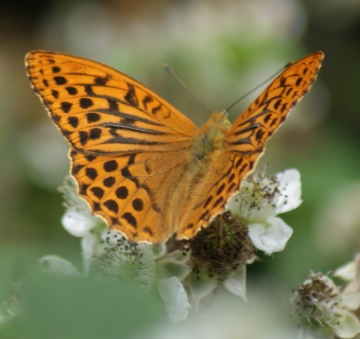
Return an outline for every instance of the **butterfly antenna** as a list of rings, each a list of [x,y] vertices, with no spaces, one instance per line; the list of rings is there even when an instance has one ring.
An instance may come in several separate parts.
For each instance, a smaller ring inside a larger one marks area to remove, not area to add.
[[[225,112],[229,112],[233,107],[247,96],[249,95],[264,85],[271,80],[280,73],[291,65],[294,62],[289,62],[289,63],[275,73],[267,79],[254,88],[250,91],[238,99],[225,110]]]
[[[163,66],[165,70],[173,76],[197,101],[201,104],[211,113],[212,113],[212,110],[206,105],[204,101],[199,98],[181,79],[173,70],[169,65],[165,64]]]

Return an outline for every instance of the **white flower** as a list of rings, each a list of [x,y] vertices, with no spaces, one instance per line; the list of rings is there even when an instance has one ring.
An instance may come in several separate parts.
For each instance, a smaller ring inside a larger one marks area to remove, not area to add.
[[[89,234],[94,227],[102,221],[98,218],[93,216],[90,211],[89,207],[84,200],[79,197],[76,190],[76,185],[73,179],[69,176],[65,178],[63,185],[58,189],[63,193],[67,209],[62,219],[63,226],[68,232],[74,236],[79,237],[83,237]]]
[[[77,237],[81,237],[81,244],[83,260],[84,270],[87,275],[90,271],[91,267],[92,256],[93,257],[100,240],[99,236],[94,232],[95,226],[100,225],[98,219],[92,216],[89,212],[76,210],[73,208],[69,208],[65,213],[62,219],[62,223],[65,229],[72,235]],[[100,228],[105,229],[105,225],[100,226]]]
[[[84,271],[86,274],[90,273],[92,261],[95,252],[100,240],[99,236],[94,232],[95,227],[99,225],[99,221],[88,213],[76,211],[72,209],[68,209],[65,213],[62,219],[62,223],[65,229],[72,235],[76,237],[81,237],[81,245],[83,261]],[[99,227],[105,230],[105,225]]]
[[[292,228],[285,223],[282,219],[275,217],[268,220],[268,223],[254,223],[248,225],[249,229],[249,236],[255,246],[269,255],[274,252],[278,252],[284,250],[285,247],[288,240],[291,236],[293,232]]]
[[[194,273],[190,275],[189,283],[191,299],[191,303],[193,308],[195,312],[198,312],[201,303],[212,296],[213,292],[221,285],[222,285],[231,293],[236,296],[241,298],[246,302],[246,265],[240,265],[238,269],[230,274],[228,278],[223,281],[219,282],[216,277],[210,278],[206,272],[202,271],[198,274],[194,274]]]
[[[89,274],[91,269],[92,260],[102,240],[100,236],[101,231],[105,230],[106,228],[105,224],[98,218],[93,216],[90,211],[89,206],[78,196],[76,189],[76,185],[73,179],[69,176],[65,178],[63,185],[58,189],[64,194],[65,204],[67,209],[62,218],[63,227],[73,236],[81,238],[81,244],[84,270],[85,274]]]
[[[193,308],[195,312],[198,312],[200,304],[207,298],[211,295],[218,285],[218,281],[215,277],[211,278],[208,276],[206,272],[201,272],[201,274],[194,274],[194,273],[190,275],[189,280],[191,299],[192,308]]]
[[[76,237],[83,237],[89,234],[92,229],[99,223],[99,220],[91,216],[90,213],[85,213],[70,209],[68,209],[62,218],[62,223],[64,228],[72,235]]]
[[[233,272],[233,274],[228,277],[223,283],[223,284],[228,291],[235,295],[241,297],[245,302],[246,300],[246,265],[241,265],[238,269],[237,271]]]
[[[326,329],[332,332],[339,338],[353,338],[360,333],[360,321],[352,312],[354,306],[358,308],[359,304],[355,305],[353,298],[349,298],[342,292],[340,288],[336,286],[330,278],[320,273],[316,274],[311,274],[305,282],[299,286],[293,299],[294,304],[300,317],[307,321],[312,327]]]
[[[347,307],[351,310],[358,310],[360,307],[360,253],[357,253],[354,260],[347,264],[339,268],[334,272],[334,276],[341,278],[349,282],[347,286],[344,288],[343,295],[343,300]]]
[[[103,234],[105,250],[107,258],[111,259],[107,266],[103,269],[105,273],[109,273],[114,276],[120,275],[123,279],[129,277],[144,290],[148,291],[155,285],[159,294],[163,301],[170,321],[175,323],[186,319],[191,308],[186,291],[181,281],[187,277],[191,270],[185,262],[187,258],[177,251],[168,254],[165,245],[136,244],[128,241],[117,233],[110,230]]]
[[[157,282],[157,289],[161,297],[165,304],[166,309],[170,320],[175,323],[186,319],[190,310],[191,306],[189,302],[188,297],[183,285],[177,277],[172,277],[165,279],[159,279]]]
[[[63,226],[73,236],[80,237],[85,274],[89,274],[92,269],[100,270],[106,275],[123,279],[130,279],[146,292],[156,285],[171,321],[176,322],[183,320],[187,317],[190,307],[187,295],[181,281],[185,279],[191,271],[190,267],[186,264],[188,257],[177,251],[168,254],[165,244],[160,245],[136,244],[127,240],[121,233],[108,229],[101,220],[91,215],[89,208],[85,202],[78,196],[75,184],[71,178],[66,178],[61,190],[64,194],[67,210],[62,219]],[[66,271],[65,259],[45,257],[41,262],[51,265],[51,271]]]
[[[222,286],[233,294],[246,300],[246,264],[255,260],[255,255],[250,256],[252,246],[248,239],[248,234],[255,246],[269,254],[274,252],[283,250],[293,230],[275,215],[296,208],[300,203],[300,183],[298,171],[290,170],[271,178],[265,178],[261,175],[254,175],[251,179],[245,180],[239,197],[240,203],[232,202],[228,205],[233,206],[233,213],[240,218],[245,229],[243,243],[235,245],[245,251],[249,257],[221,279],[217,277],[209,277],[207,272],[191,272],[189,257],[190,253],[185,254],[176,250],[168,253],[166,245],[153,246],[146,244],[135,244],[126,240],[121,233],[107,229],[106,225],[91,215],[88,207],[84,201],[79,198],[72,182],[65,183],[63,188],[68,208],[62,220],[65,229],[71,234],[81,238],[81,243],[85,275],[93,269],[97,269],[112,277],[119,277],[132,280],[147,292],[155,285],[164,303],[169,317],[172,322],[176,322],[186,319],[191,307],[196,313],[201,302],[213,295],[216,288]],[[183,284],[187,286],[190,293],[191,305],[186,291]]]
[[[355,279],[356,278],[358,262],[359,258],[356,260],[351,261],[335,270],[333,274],[333,275],[338,277],[346,281],[351,281]]]
[[[279,185],[276,190],[274,199],[276,215],[290,211],[299,207],[302,202],[301,197],[301,188],[300,173],[295,169],[290,169],[276,174],[275,179]]]
[[[240,193],[232,199],[228,204],[228,208],[234,216],[244,222],[249,229],[249,236],[255,246],[269,255],[274,252],[282,251],[294,231],[281,219],[275,216],[281,213],[287,212],[298,207],[302,203],[301,198],[301,188],[300,175],[298,171],[294,169],[290,169],[269,178],[264,177],[262,173],[253,175],[245,179],[241,187]]]
[[[71,275],[78,274],[78,271],[74,265],[70,262],[62,258],[55,255],[48,255],[39,259],[39,265],[42,270],[47,272],[50,273],[60,275]]]

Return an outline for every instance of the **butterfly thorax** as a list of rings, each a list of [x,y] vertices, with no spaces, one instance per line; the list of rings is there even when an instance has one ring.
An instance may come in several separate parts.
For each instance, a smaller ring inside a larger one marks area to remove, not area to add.
[[[226,119],[226,113],[222,112],[214,112],[210,119],[207,122],[199,131],[197,136],[195,140],[193,156],[193,161],[196,162],[200,161],[202,162],[207,160],[211,154],[217,151],[223,151],[224,149],[223,143],[224,137],[226,133],[229,129],[231,127],[231,123]]]

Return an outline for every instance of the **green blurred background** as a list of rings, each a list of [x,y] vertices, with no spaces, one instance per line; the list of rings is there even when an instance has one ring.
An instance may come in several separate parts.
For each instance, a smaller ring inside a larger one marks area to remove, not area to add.
[[[23,59],[28,50],[46,49],[78,55],[99,61],[118,69],[143,83],[165,98],[200,126],[210,114],[161,68],[164,62],[168,63],[190,87],[213,110],[225,108],[288,63],[318,50],[325,51],[325,62],[311,93],[300,103],[286,123],[268,144],[266,153],[258,167],[268,164],[268,173],[295,167],[302,175],[303,203],[298,209],[282,217],[295,229],[285,251],[251,266],[249,270],[249,285],[268,281],[283,286],[286,292],[306,278],[310,268],[326,272],[350,260],[357,248],[360,230],[360,0],[248,0],[172,1],[158,0],[123,1],[109,0],[101,1],[19,0],[0,2],[0,92],[1,112],[0,137],[0,300],[5,299],[12,283],[24,277],[42,255],[57,254],[81,265],[79,239],[70,236],[61,226],[61,218],[64,211],[62,196],[57,190],[68,170],[67,145],[50,121],[32,90],[26,77]],[[250,94],[230,112],[230,120],[234,120],[255,96]]]

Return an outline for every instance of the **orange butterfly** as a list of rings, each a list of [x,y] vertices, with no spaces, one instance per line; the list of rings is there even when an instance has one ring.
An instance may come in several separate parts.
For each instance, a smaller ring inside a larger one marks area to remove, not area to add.
[[[325,54],[317,52],[289,65],[266,89],[232,125],[226,118],[226,112],[215,112],[200,130],[186,117],[163,99],[141,84],[116,70],[91,60],[59,53],[44,51],[33,51],[26,55],[27,72],[34,90],[38,94],[50,117],[70,144],[71,173],[78,184],[78,193],[89,205],[93,213],[103,218],[110,228],[120,231],[131,241],[157,243],[165,242],[175,232],[178,239],[190,239],[203,227],[207,227],[214,218],[225,210],[226,203],[237,192],[244,177],[253,171],[257,161],[264,151],[265,143],[285,120],[290,110],[311,87],[321,66]]]

